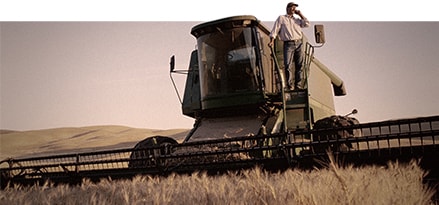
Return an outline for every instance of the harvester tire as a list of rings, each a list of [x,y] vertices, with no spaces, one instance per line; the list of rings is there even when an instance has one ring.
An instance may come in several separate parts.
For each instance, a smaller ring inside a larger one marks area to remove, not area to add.
[[[174,145],[179,143],[174,139],[169,137],[161,136],[152,136],[154,137],[149,137],[141,141],[134,146],[134,150],[130,156],[130,161],[128,167],[131,168],[143,168],[157,165],[157,157],[161,155],[170,154],[172,151],[172,146],[168,145]]]
[[[319,133],[313,135],[313,142],[321,142],[322,144],[318,144],[313,147],[313,151],[320,154],[325,153],[328,151],[337,152],[343,151],[347,151],[354,148],[352,143],[348,142],[344,143],[324,143],[330,140],[344,139],[343,138],[359,137],[360,134],[358,130],[352,129],[336,129],[338,128],[349,127],[356,124],[360,124],[358,120],[354,118],[345,116],[334,115],[326,118],[321,119],[316,122],[313,127],[314,130],[321,130],[317,132]]]

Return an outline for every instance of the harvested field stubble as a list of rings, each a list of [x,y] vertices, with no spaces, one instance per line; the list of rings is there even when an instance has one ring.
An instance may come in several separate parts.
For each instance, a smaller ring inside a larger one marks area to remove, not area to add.
[[[425,172],[413,161],[409,164],[389,163],[387,168],[372,166],[360,168],[349,167],[341,168],[332,162],[326,169],[308,171],[290,170],[280,173],[268,173],[258,168],[237,173],[213,176],[200,172],[190,175],[179,175],[173,174],[167,177],[138,176],[130,180],[121,180],[115,181],[107,179],[95,184],[85,179],[80,186],[61,185],[57,186],[46,184],[42,186],[22,187],[17,186],[0,191],[0,204],[143,204],[374,204],[431,204],[430,200],[434,192],[421,182]]]

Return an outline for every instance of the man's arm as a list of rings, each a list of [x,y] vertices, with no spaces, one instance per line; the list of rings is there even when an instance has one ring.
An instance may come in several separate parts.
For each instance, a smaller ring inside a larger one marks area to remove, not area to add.
[[[296,14],[301,18],[302,22],[301,27],[309,27],[310,23],[306,17],[304,16],[300,10],[295,10],[295,14]]]
[[[280,15],[275,22],[273,26],[272,30],[270,34],[270,41],[268,45],[271,47],[274,45],[274,41],[279,32],[280,28],[280,17],[281,19]]]

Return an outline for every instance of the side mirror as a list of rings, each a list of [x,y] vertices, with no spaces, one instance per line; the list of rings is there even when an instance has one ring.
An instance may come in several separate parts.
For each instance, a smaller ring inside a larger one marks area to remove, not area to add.
[[[316,43],[320,44],[324,44],[325,43],[325,39],[324,26],[322,25],[315,25],[314,28],[315,39]]]
[[[173,56],[175,55],[171,56],[170,61],[170,71],[171,73],[174,72],[175,68],[175,56]]]
[[[358,113],[358,110],[356,109],[354,109],[350,112],[352,113],[350,113],[344,116],[347,116],[345,117],[352,115],[354,115]]]

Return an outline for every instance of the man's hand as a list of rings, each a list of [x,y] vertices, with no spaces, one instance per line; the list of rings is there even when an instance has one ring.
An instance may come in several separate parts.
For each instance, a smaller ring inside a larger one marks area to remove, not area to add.
[[[273,47],[274,44],[271,40],[268,45],[269,47]]]
[[[301,11],[299,10],[295,10],[294,13],[300,15],[301,13]]]

